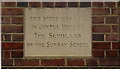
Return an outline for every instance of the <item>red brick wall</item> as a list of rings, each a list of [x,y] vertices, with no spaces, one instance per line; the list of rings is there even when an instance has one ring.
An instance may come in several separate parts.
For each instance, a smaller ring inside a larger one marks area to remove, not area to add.
[[[118,33],[119,29],[118,25],[119,19],[118,14],[120,14],[119,9],[120,3],[110,2],[112,3],[107,2],[103,3],[104,2],[89,3],[79,2],[81,3],[75,2],[58,2],[60,3],[46,2],[41,3],[39,2],[18,2],[20,3],[14,2],[5,2],[3,3],[2,4],[2,37],[1,35],[2,43],[2,65],[3,69],[44,69],[84,69],[82,68],[89,69],[119,69],[120,63],[120,43],[118,39],[119,37]],[[92,35],[93,33],[92,40],[92,57],[90,58],[71,58],[67,57],[63,58],[59,57],[49,58],[24,58],[23,53],[24,53],[23,48],[23,41],[24,35],[23,31],[24,24],[23,20],[24,8],[26,8],[27,7],[42,7],[47,8],[45,7],[53,8],[57,8],[76,7],[91,7],[92,9]]]

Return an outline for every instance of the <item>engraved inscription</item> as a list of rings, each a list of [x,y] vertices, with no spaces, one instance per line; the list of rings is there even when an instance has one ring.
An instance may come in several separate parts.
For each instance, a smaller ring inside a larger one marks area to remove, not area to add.
[[[89,8],[43,8],[45,9],[39,8],[40,9],[32,8],[30,9],[26,8],[25,11],[25,47],[25,55],[26,57],[43,56],[91,56],[91,9]]]

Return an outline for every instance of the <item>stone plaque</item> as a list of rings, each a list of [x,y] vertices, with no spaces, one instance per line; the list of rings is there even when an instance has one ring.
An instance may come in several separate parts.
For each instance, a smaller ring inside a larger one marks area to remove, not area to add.
[[[91,32],[91,8],[26,8],[25,11],[24,17],[25,21],[24,30],[24,46],[25,54],[24,52],[25,57],[32,57],[37,56],[35,57],[53,56],[71,56],[75,57],[77,56],[86,57],[91,56],[91,43],[92,39]]]

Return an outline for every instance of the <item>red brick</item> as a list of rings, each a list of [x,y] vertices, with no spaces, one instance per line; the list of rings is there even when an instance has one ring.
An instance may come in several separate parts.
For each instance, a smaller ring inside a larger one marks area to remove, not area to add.
[[[1,7],[4,7],[4,2],[1,2],[0,0],[1,4]]]
[[[73,67],[72,69],[82,69],[82,68],[79,68],[79,67]],[[85,69],[89,69],[89,68],[85,68]],[[63,68],[66,69],[66,68]],[[83,69],[84,69],[84,68]]]
[[[31,68],[27,67],[22,68],[20,69],[38,69],[36,68],[29,67]],[[41,67],[40,69],[42,69]]]
[[[15,66],[39,66],[39,60],[37,59],[16,59],[15,62]]]
[[[68,2],[68,7],[78,7],[78,2]]]
[[[2,50],[14,50],[23,49],[23,43],[2,43]]]
[[[10,24],[10,17],[2,17],[1,22],[3,24]]]
[[[118,23],[120,23],[120,16],[118,19]]]
[[[2,59],[2,66],[13,66],[13,60],[11,59]]]
[[[1,37],[1,41],[4,41],[5,39],[4,35],[2,33]]]
[[[58,69],[72,69],[70,68],[75,69],[79,69],[74,67],[75,68],[70,67],[72,68],[68,67],[61,67]]]
[[[4,7],[15,7],[16,6],[16,2],[4,2]]]
[[[93,2],[92,5],[94,7],[103,7],[103,2]]]
[[[4,58],[10,58],[10,51],[4,51]]]
[[[78,67],[70,67],[73,69],[81,69]],[[65,67],[64,69],[66,69]],[[87,67],[86,69],[88,69]]]
[[[66,7],[67,3],[65,2],[56,2],[55,5],[55,7]]]
[[[4,34],[4,41],[11,41],[11,34]]]
[[[111,13],[115,15],[118,15],[118,8],[112,8],[111,10],[112,12]]]
[[[120,65],[120,59],[100,59],[99,61],[99,65],[108,65],[106,66],[110,65],[112,66],[119,65]]]
[[[118,39],[118,34],[106,34],[106,40],[109,41],[117,41]]]
[[[108,16],[110,17],[106,17],[106,23],[109,24],[117,24],[117,16]]]
[[[104,22],[104,17],[98,17],[94,16],[96,17],[92,17],[92,23],[95,24],[103,24]]]
[[[120,49],[120,42],[112,42],[112,48],[115,49]]]
[[[108,67],[103,69],[116,69],[115,67]],[[118,69],[118,68],[117,69]]]
[[[29,2],[29,7],[40,7],[40,2]]]
[[[42,6],[45,7],[54,7],[54,2],[42,2]]]
[[[118,51],[118,56],[119,54],[118,58],[120,58],[120,51]]]
[[[12,23],[15,24],[23,24],[23,17],[13,17],[12,19]]]
[[[23,51],[12,51],[11,56],[12,54],[12,58],[22,58],[23,56]]]
[[[110,9],[108,8],[93,8],[92,10],[92,14],[95,15],[105,15],[110,14]]]
[[[10,69],[8,68],[0,68],[3,69]]]
[[[95,49],[110,49],[110,42],[93,42],[92,44],[92,48]]]
[[[48,67],[50,68],[45,68],[48,69],[59,69],[54,67]],[[44,69],[44,68],[43,67],[43,69]],[[63,69],[64,69],[64,68],[63,67]],[[69,69],[69,68],[68,67],[68,69]]]
[[[92,34],[92,41],[104,41],[104,34]]]
[[[91,7],[91,2],[80,2],[80,7]]]
[[[91,58],[93,59],[87,59],[86,61],[86,65],[89,66],[96,66],[97,64],[97,59]]]
[[[4,54],[2,50],[1,54],[1,58],[4,58]]]
[[[118,32],[118,26],[116,25],[112,25],[112,32]]]
[[[104,57],[104,50],[93,50],[92,53],[93,57],[102,58]]]
[[[65,64],[65,60],[63,59],[48,59],[44,60],[41,60],[41,65],[44,66],[64,66]]]
[[[120,14],[120,8],[118,8],[118,14]]]
[[[17,2],[17,7],[28,7],[28,2],[27,1],[25,2]]]
[[[110,32],[110,26],[106,25],[94,25],[92,29],[94,33],[95,32],[100,33],[105,33]]]
[[[22,68],[13,67],[11,67],[9,68],[6,69],[20,69]]]
[[[113,58],[118,57],[118,51],[116,50],[107,50],[106,53],[106,57]]]
[[[23,41],[23,34],[16,34],[12,35],[13,39],[12,37],[13,41]]]
[[[21,8],[2,8],[2,15],[23,15],[23,9]],[[8,11],[9,11],[9,12],[8,13]]]
[[[105,2],[105,7],[115,7],[115,2]]]
[[[2,26],[2,33],[23,33],[23,26]]]
[[[92,69],[104,69],[104,68],[92,67],[94,68],[89,68]]]
[[[67,66],[84,66],[84,60],[68,60],[67,62]]]

